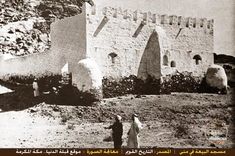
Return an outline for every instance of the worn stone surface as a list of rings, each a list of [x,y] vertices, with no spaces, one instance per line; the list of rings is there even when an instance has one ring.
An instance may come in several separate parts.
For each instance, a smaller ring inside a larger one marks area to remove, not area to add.
[[[102,79],[103,77],[100,70],[97,65],[95,61],[95,60],[88,58],[84,59],[82,59],[82,60],[78,62],[76,70],[73,74],[73,83],[76,84],[77,88],[82,91],[84,92],[86,91],[93,92],[96,94],[102,94]]]
[[[137,75],[144,72],[138,72],[143,64],[146,56],[153,60],[146,61],[156,67],[156,64],[158,64],[159,71],[155,71],[154,74],[165,75],[174,73],[177,70],[181,72],[185,71],[194,72],[195,75],[202,75],[210,64],[213,64],[213,24],[211,21],[204,19],[195,19],[190,26],[190,21],[193,18],[189,18],[174,16],[174,17],[165,15],[163,16],[152,13],[148,13],[108,7],[104,8],[96,8],[95,15],[93,11],[95,9],[88,6],[87,17],[87,29],[88,47],[87,45],[88,55],[96,58],[101,61],[97,61],[105,75],[116,77],[125,76],[132,74]],[[103,17],[107,17],[108,21],[100,31],[98,35],[94,37],[94,33],[101,23]],[[159,43],[159,49],[158,51],[145,55],[145,50],[151,48],[156,49]],[[202,60],[197,66],[193,57],[198,54]],[[145,24],[139,32],[137,36],[133,36],[144,20]],[[151,34],[155,31],[158,37],[157,41],[152,41]],[[113,61],[108,55],[112,52],[117,54]],[[152,68],[145,65],[148,74],[151,75]],[[163,56],[167,56],[168,61],[164,66],[163,64]],[[171,67],[171,61],[175,61],[176,67]],[[159,58],[155,58],[158,52]],[[151,46],[148,45],[152,42]]]
[[[51,45],[50,38],[50,24],[56,20],[54,19],[62,19],[66,17],[70,17],[81,13],[81,9],[83,4],[84,4],[84,0],[56,0],[58,1],[50,0],[11,0],[7,1],[3,0],[0,3],[0,26],[1,30],[0,37],[0,54],[3,53],[3,54],[8,53],[17,56],[23,56],[28,55],[34,53],[44,52],[49,49]]]
[[[52,44],[51,51],[47,54],[39,55],[35,58],[25,57],[21,63],[16,59],[10,61],[6,67],[10,67],[10,64],[18,65],[18,68],[11,69],[11,73],[19,73],[28,74],[36,71],[39,73],[48,70],[54,73],[59,72],[67,61],[69,65],[69,72],[76,73],[77,67],[77,63],[81,60],[89,57],[94,59],[103,76],[119,79],[133,75],[144,80],[151,76],[158,80],[169,75],[173,75],[179,72],[190,72],[194,76],[203,76],[209,65],[213,64],[213,20],[177,16],[159,15],[155,13],[108,7],[101,6],[97,7],[84,3],[81,14],[61,20],[55,20],[51,26],[51,36]],[[46,40],[45,33],[40,33],[35,37],[42,43]],[[49,11],[41,13],[46,21],[51,12]],[[21,68],[32,62],[38,62],[34,65],[21,70]],[[72,76],[76,80],[76,74]],[[71,6],[73,11],[76,7]],[[0,62],[4,65],[5,61]],[[14,31],[11,29],[10,34]],[[16,41],[20,42],[20,39]]]
[[[86,55],[81,52],[76,52],[77,56],[73,55],[69,53],[69,49],[73,49],[71,47],[67,49],[63,49],[63,45],[70,44],[71,41],[76,41],[77,37],[84,38],[84,36],[79,36],[83,33],[81,31],[76,34],[72,33],[70,34],[70,38],[64,38],[68,40],[65,43],[64,40],[59,40],[60,36],[54,42],[54,46],[51,47],[51,42],[50,38],[51,34],[55,39],[56,34],[60,34],[65,36],[67,29],[75,29],[74,27],[72,28],[57,29],[50,31],[50,24],[53,17],[47,18],[40,15],[41,11],[47,9],[45,8],[52,10],[52,14],[58,16],[59,19],[70,16],[80,13],[81,12],[71,13],[70,9],[65,9],[66,11],[58,13],[53,11],[54,6],[58,6],[63,5],[59,0],[56,4],[54,1],[46,0],[48,1],[43,1],[35,2],[29,9],[23,8],[22,12],[26,12],[26,13],[30,10],[36,9],[40,12],[32,12],[32,16],[27,20],[19,19],[19,21],[11,22],[13,21],[7,21],[2,27],[0,31],[1,32],[0,39],[0,54],[3,54],[0,61],[1,66],[0,73],[1,77],[4,77],[6,75],[22,75],[29,76],[30,74],[35,75],[39,77],[48,73],[59,74],[61,69],[66,62],[68,60],[70,64],[76,64],[82,57],[80,56]],[[73,48],[76,50],[79,47],[83,48],[85,43],[84,41]],[[79,18],[76,21],[70,22],[70,24],[76,26],[81,18]],[[73,2],[66,1],[64,4],[64,7],[65,8]],[[9,8],[14,8],[9,1]],[[31,3],[32,1],[27,2],[23,0],[22,3]],[[4,4],[0,3],[6,8],[8,8],[4,2]],[[5,57],[5,55],[12,55],[12,57]],[[80,6],[84,3],[81,0],[81,4],[76,4]],[[72,39],[71,36],[75,36]],[[66,56],[62,55],[66,53]],[[71,68],[70,71],[74,71]],[[53,30],[53,24],[52,26],[52,30]],[[58,48],[53,48],[56,46]],[[70,57],[71,59],[67,58]]]
[[[51,38],[53,39],[50,54],[51,52],[54,57],[53,59],[58,59],[58,65],[57,63],[58,68],[62,68],[65,63],[68,62],[69,66],[69,72],[73,72],[72,73],[76,70],[77,64],[81,59],[85,59],[86,57],[86,50],[85,52],[87,40],[86,39],[86,27],[85,16],[85,12],[82,12],[79,16],[75,16],[67,18],[63,20],[56,20],[51,26]]]
[[[225,71],[222,66],[217,65],[213,65],[209,67],[206,74],[206,81],[209,86],[214,87],[220,89],[226,89],[227,87],[227,77]]]

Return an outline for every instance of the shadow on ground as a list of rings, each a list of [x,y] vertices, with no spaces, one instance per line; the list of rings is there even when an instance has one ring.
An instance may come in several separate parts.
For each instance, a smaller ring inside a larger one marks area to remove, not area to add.
[[[38,98],[34,98],[33,95],[33,90],[31,86],[20,85],[16,85],[6,84],[1,82],[0,84],[9,88],[12,90],[14,90],[14,92],[7,93],[3,94],[0,95],[0,106],[1,112],[10,111],[16,111],[26,109],[40,103],[40,99]]]
[[[96,97],[93,95],[87,92],[88,93],[80,92],[77,88],[70,85],[52,87],[47,88],[47,90],[42,90],[40,91],[40,95],[39,97],[35,97],[34,98],[32,85],[28,84],[22,84],[10,83],[2,81],[0,81],[0,85],[4,86],[14,91],[14,92],[3,94],[0,95],[0,107],[1,111],[0,112],[13,111],[18,111],[26,109],[34,106],[43,102],[47,103],[48,104],[65,105],[76,106],[89,106],[93,104],[93,102],[98,101]],[[57,88],[54,91],[53,88]]]

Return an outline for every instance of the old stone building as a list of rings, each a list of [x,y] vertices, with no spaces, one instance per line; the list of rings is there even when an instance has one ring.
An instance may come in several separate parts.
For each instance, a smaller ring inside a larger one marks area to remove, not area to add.
[[[72,75],[73,84],[77,86],[79,90],[84,91],[96,90],[100,91],[104,85],[102,81],[108,78],[120,81],[125,77],[135,76],[139,79],[145,81],[149,76],[163,83],[165,77],[179,73],[188,72],[194,77],[203,77],[209,65],[214,64],[213,51],[213,20],[208,20],[204,18],[185,17],[173,15],[161,15],[151,12],[146,12],[139,10],[131,10],[123,8],[116,8],[100,5],[96,6],[96,0],[93,6],[87,3],[83,4],[82,12],[78,15],[70,17],[60,20],[56,19],[51,25],[51,47],[48,51],[27,56],[9,58],[5,55],[0,56],[0,77],[3,78],[7,75],[34,75],[38,77],[49,73],[60,74],[63,67],[68,65],[69,71]]]
[[[84,89],[88,90],[93,88],[93,81],[96,77],[98,70],[101,77],[111,77],[117,79],[134,75],[141,79],[145,80],[149,75],[157,79],[161,79],[167,75],[171,75],[177,72],[192,72],[193,76],[203,76],[209,65],[213,64],[213,20],[201,19],[189,17],[161,15],[149,12],[143,12],[139,10],[134,11],[126,9],[107,7],[101,8],[87,4],[83,7],[83,12],[79,15],[62,20],[59,20],[52,24],[52,30],[51,34],[52,40],[52,53],[61,54],[59,64],[62,65],[69,62],[69,69],[73,74],[73,82],[78,85],[78,89]],[[89,57],[90,68],[94,68],[97,70],[86,70],[91,74],[86,75],[80,66],[78,71],[78,62],[82,60],[83,62]],[[92,71],[96,71],[96,74],[92,74]],[[94,76],[93,78],[87,75]]]

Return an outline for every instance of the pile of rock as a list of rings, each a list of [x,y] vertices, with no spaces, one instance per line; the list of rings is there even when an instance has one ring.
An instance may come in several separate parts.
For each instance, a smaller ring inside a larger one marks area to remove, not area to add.
[[[43,19],[39,18],[41,19],[31,19],[27,21],[21,21],[10,23],[9,24],[2,27],[0,31],[0,53],[5,54],[11,54],[17,56],[21,56],[34,53],[43,52],[48,49],[50,48],[50,37],[48,33],[44,33],[38,29],[35,29],[34,26],[38,21],[43,21]]]
[[[21,56],[30,54],[35,53],[43,52],[50,48],[51,44],[50,39],[50,25],[56,18],[61,19],[65,17],[69,17],[81,13],[81,8],[86,0],[38,0],[1,0],[0,5],[0,54],[11,54],[17,56]]]
[[[60,0],[56,1],[52,0],[43,0],[36,8],[38,12],[39,15],[49,21],[53,21],[54,18],[63,19],[61,18],[73,16],[78,14],[81,13],[81,8],[84,3],[84,0]]]
[[[34,7],[36,6],[34,5],[38,5],[39,2],[35,1],[23,0],[1,0],[0,5],[0,26],[6,25],[7,24],[13,22],[21,21],[29,19],[32,17],[37,17],[37,13]]]

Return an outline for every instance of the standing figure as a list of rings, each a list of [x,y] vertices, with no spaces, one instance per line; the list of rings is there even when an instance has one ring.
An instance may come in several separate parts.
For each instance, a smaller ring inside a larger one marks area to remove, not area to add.
[[[114,148],[117,149],[121,148],[122,144],[123,127],[123,125],[121,121],[122,118],[120,117],[122,116],[116,115],[114,124],[110,126],[105,128],[106,129],[112,129],[112,136],[114,143]]]
[[[130,130],[128,132],[128,137],[127,148],[139,148],[139,134],[140,130],[142,127],[142,125],[138,118],[139,117],[135,114],[133,114],[132,117],[132,122]]]
[[[35,78],[33,83],[34,97],[38,97],[39,95],[39,88],[38,83],[36,78]]]

